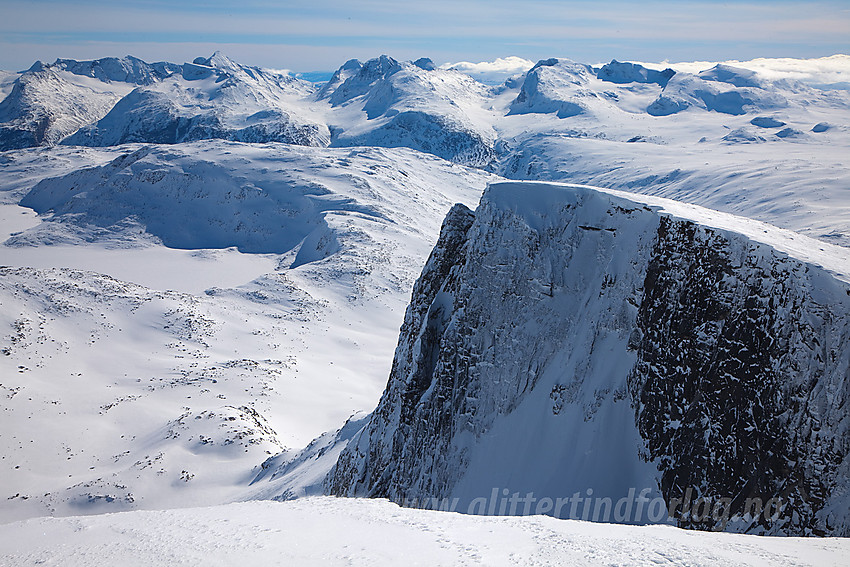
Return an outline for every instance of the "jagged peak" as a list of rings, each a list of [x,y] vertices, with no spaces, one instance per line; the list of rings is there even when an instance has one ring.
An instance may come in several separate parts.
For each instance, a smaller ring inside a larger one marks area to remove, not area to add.
[[[40,60],[36,60],[33,64],[26,72],[39,72],[44,70],[44,69],[49,66],[45,64]]]

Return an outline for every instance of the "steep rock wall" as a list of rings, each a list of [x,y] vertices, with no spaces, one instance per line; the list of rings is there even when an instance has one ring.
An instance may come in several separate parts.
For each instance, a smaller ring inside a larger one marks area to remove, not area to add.
[[[456,207],[446,220],[440,240],[413,291],[386,392],[366,427],[351,440],[325,482],[332,494],[383,497],[411,505],[432,498],[456,498],[457,510],[490,513],[547,513],[604,520],[609,511],[588,506],[608,497],[613,503],[642,489],[647,498],[661,498],[673,521],[687,527],[783,534],[848,534],[848,398],[850,390],[850,291],[846,252],[766,225],[668,201],[582,187],[532,183],[491,184],[475,214]],[[492,499],[513,494],[533,495],[538,507],[494,506]],[[782,512],[746,515],[748,500],[782,502]],[[702,499],[725,506],[701,517],[677,502]],[[581,496],[578,502],[557,508],[558,497]],[[647,521],[631,513],[622,521]],[[544,497],[556,505],[539,507]]]

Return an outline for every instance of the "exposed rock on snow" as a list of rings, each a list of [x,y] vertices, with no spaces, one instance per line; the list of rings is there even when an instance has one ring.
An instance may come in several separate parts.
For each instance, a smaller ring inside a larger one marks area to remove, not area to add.
[[[778,128],[786,125],[786,123],[782,121],[772,117],[756,117],[749,121],[751,124],[761,128]]]

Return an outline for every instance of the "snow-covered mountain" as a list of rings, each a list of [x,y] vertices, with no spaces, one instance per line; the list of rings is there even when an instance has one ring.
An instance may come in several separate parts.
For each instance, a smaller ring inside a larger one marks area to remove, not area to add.
[[[181,73],[172,75],[164,80],[139,87],[120,100],[105,117],[63,141],[67,145],[108,146],[131,142],[175,143],[207,139],[223,139],[248,142],[284,142],[302,145],[323,146],[329,143],[329,133],[325,124],[311,118],[310,110],[301,101],[313,93],[313,85],[287,75],[239,65],[220,53],[208,58],[201,58],[181,66]]]
[[[406,147],[512,178],[580,183],[668,197],[758,219],[840,245],[850,244],[847,201],[842,197],[849,179],[844,157],[850,150],[850,92],[820,89],[786,78],[778,79],[747,69],[720,63],[693,73],[616,61],[597,67],[557,58],[541,60],[521,77],[492,88],[454,70],[436,68],[428,58],[403,63],[385,55],[365,62],[350,59],[321,88],[275,71],[243,66],[218,53],[186,64],[147,63],[131,58],[88,61],[59,60],[52,65],[37,64],[13,81],[10,94],[0,103],[0,147],[9,148],[57,144],[108,146],[128,142],[172,143],[213,138],[251,142],[280,141],[303,145]]]
[[[429,59],[400,63],[385,55],[362,64],[355,60],[348,62],[339,69],[320,93],[320,98],[326,98],[335,110],[331,116],[334,146],[375,145],[389,147],[408,147],[471,166],[486,167],[495,159],[493,147],[496,137],[491,116],[483,109],[489,97],[490,89],[457,71],[437,69]]]
[[[535,511],[568,518],[577,508],[552,509],[558,498],[581,495],[581,500],[618,502],[637,489],[650,499],[660,496],[681,526],[778,534],[850,534],[848,503],[850,364],[850,257],[845,248],[828,245],[754,221],[668,201],[578,186],[505,183],[490,185],[475,213],[459,204],[446,217],[439,241],[414,289],[401,332],[387,389],[368,423],[349,440],[325,484],[330,494],[389,498],[399,503],[458,498],[462,510],[495,493],[529,495],[550,505]],[[699,517],[675,510],[675,504],[703,497],[715,503],[728,496],[725,515]],[[776,517],[747,517],[746,498],[765,502],[781,498],[784,507]],[[582,504],[580,519],[600,519]]]
[[[54,145],[83,126],[101,118],[126,94],[133,88],[130,84],[109,82],[64,70],[65,66],[58,62],[54,65],[46,65],[36,62],[31,69],[16,78],[9,93],[0,103],[0,150],[5,150],[44,145]]]
[[[508,88],[499,99],[508,112],[498,121],[500,154],[497,172],[508,178],[579,183],[671,198],[764,221],[833,243],[848,245],[850,211],[844,194],[850,179],[844,157],[850,150],[850,92],[818,90],[789,80],[771,81],[741,69],[718,65],[698,75],[650,70],[638,65],[613,62],[598,69],[560,59],[543,60],[528,72],[518,94]],[[652,115],[660,100],[684,100],[677,112]]]
[[[327,487],[336,493],[380,495],[400,500],[450,495],[470,505],[495,488],[566,497],[593,487],[593,498],[617,498],[631,487],[669,503],[690,487],[712,497],[753,478],[741,495],[788,498],[790,515],[762,524],[731,521],[726,529],[788,533],[846,533],[846,346],[846,265],[850,212],[850,95],[735,66],[708,64],[691,72],[618,61],[596,67],[561,58],[545,59],[501,85],[486,85],[427,60],[348,60],[325,85],[239,64],[219,53],[182,64],[145,62],[131,57],[35,64],[28,72],[0,74],[0,380],[3,500],[0,519],[212,504],[256,498],[286,499],[323,492],[326,475],[343,455]],[[507,179],[592,184],[604,190],[494,185],[475,214],[470,212],[488,183]],[[501,492],[491,499],[495,513],[512,513]],[[441,241],[422,271],[448,210]],[[756,220],[736,220],[686,203]],[[422,272],[406,316],[413,280]]]

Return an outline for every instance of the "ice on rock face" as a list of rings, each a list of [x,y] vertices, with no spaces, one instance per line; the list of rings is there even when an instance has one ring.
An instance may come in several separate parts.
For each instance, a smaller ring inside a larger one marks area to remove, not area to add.
[[[843,472],[850,463],[850,422],[842,409],[850,395],[850,266],[843,248],[831,246],[815,259],[799,252],[820,247],[807,239],[759,223],[667,201],[578,186],[505,183],[490,185],[475,213],[456,207],[445,220],[441,237],[413,291],[386,391],[367,425],[347,445],[325,483],[330,494],[389,498],[399,503],[456,497],[462,511],[495,489],[553,499],[592,489],[593,496],[617,500],[642,487],[668,505],[692,493],[715,499],[730,497],[730,521],[673,514],[681,526],[777,534],[850,533],[850,516],[839,508],[848,486]],[[785,509],[775,518],[743,519],[745,498],[782,499]]]

